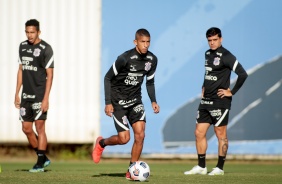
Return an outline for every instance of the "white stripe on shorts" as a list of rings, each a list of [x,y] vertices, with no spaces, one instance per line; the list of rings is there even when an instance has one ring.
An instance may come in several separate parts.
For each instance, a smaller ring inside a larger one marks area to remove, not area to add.
[[[219,126],[222,121],[225,117],[229,110],[227,108],[221,117],[218,121],[214,126]]]
[[[127,128],[127,127],[123,125],[124,124],[120,122],[115,118],[114,114],[113,117],[116,122],[119,126],[125,130],[129,130],[129,128]]]
[[[42,115],[42,111],[40,110],[38,114],[36,115],[35,120],[39,120],[37,119]]]
[[[146,113],[145,115],[145,110],[141,118],[139,119],[143,121],[144,121]]]

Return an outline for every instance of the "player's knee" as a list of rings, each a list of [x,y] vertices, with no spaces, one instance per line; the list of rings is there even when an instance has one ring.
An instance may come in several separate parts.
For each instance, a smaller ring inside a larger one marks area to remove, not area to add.
[[[197,128],[194,132],[196,138],[201,138],[205,137],[205,133],[200,131],[199,131]]]
[[[119,137],[119,142],[121,145],[126,144],[129,142],[130,138],[128,137]]]
[[[218,139],[225,138],[227,137],[226,132],[227,131],[217,129],[216,131],[215,129],[215,133]]]
[[[33,133],[33,129],[28,127],[24,127],[23,125],[22,130],[26,135],[31,134]]]
[[[136,142],[143,143],[145,138],[145,133],[143,132],[141,133],[137,133],[134,135],[135,141]]]

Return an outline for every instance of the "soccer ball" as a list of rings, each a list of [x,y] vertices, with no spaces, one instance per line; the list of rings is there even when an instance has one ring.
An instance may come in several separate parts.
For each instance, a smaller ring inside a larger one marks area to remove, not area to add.
[[[135,161],[137,162],[133,162],[129,167],[129,171],[132,179],[136,181],[144,181],[148,179],[150,175],[150,170],[149,166],[146,162],[142,161]]]

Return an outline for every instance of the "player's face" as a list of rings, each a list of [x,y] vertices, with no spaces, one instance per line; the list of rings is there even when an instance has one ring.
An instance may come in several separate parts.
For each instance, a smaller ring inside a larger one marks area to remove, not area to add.
[[[207,38],[209,46],[211,50],[215,50],[221,46],[222,38],[221,36],[221,38],[217,35],[213,36]]]
[[[136,50],[141,54],[146,54],[148,51],[150,44],[150,37],[144,36],[137,36],[137,38],[138,39],[134,40],[134,44],[136,45]]]
[[[30,44],[34,44],[33,45],[38,43],[40,40],[39,38],[40,32],[39,30],[38,32],[35,26],[27,26],[25,30],[26,35],[28,40]]]

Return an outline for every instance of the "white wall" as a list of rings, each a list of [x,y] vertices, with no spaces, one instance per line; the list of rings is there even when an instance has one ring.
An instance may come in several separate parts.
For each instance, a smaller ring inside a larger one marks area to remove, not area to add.
[[[19,43],[25,40],[25,22],[29,19],[37,18],[40,22],[41,28],[41,38],[46,41],[53,47],[55,60],[54,79],[50,99],[50,108],[46,125],[47,138],[49,142],[64,143],[88,143],[93,142],[100,132],[100,118],[99,114],[100,110],[100,93],[100,62],[101,32],[101,0],[0,0],[0,38],[1,42],[0,47],[0,136],[0,143],[9,142],[27,142],[25,135],[21,130],[21,123],[18,119],[18,111],[14,106],[14,99],[16,83],[18,51]]]

